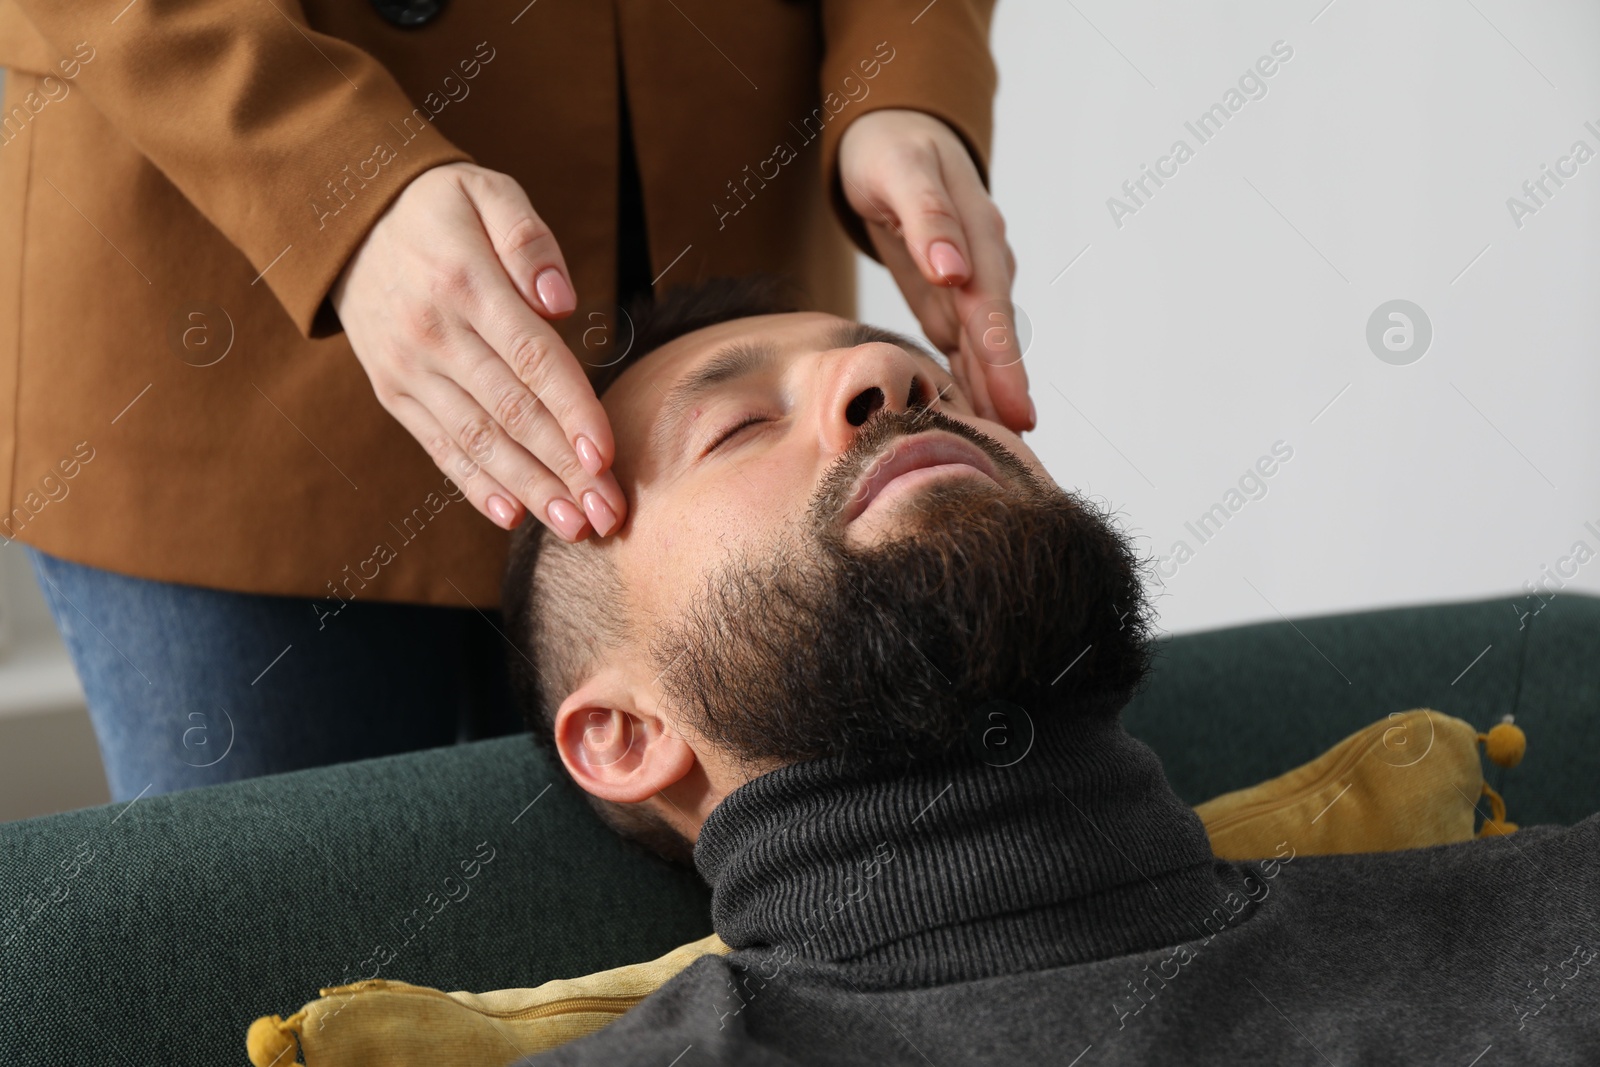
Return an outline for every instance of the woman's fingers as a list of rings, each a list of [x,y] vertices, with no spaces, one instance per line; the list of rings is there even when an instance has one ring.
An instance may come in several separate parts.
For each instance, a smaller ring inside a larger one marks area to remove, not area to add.
[[[627,504],[610,466],[615,450],[608,418],[580,364],[545,316],[571,313],[571,285],[560,250],[514,180],[469,164],[446,164],[416,178],[378,221],[335,284],[331,299],[381,403],[418,439],[438,466],[458,480],[477,509],[506,529],[517,525],[524,507],[569,541],[591,527],[604,536],[621,527]]]
[[[438,427],[435,438],[425,439],[430,456],[460,465],[462,457],[487,479],[488,488],[479,493],[487,506],[489,496],[501,487],[515,514],[512,526],[520,516],[521,506],[568,541],[579,539],[591,527],[603,534],[613,532],[621,522],[611,502],[622,495],[610,471],[595,479],[580,470],[575,476],[570,463],[557,459],[550,465],[509,436],[478,400],[450,378],[436,375],[412,399]],[[560,443],[559,429],[548,419],[549,434],[543,444]],[[576,489],[569,487],[569,479],[578,483]]]
[[[452,376],[436,374],[413,395],[426,405],[464,451],[537,516],[571,539],[570,524],[562,526],[562,514],[588,520],[602,537],[619,527],[627,505],[613,473],[589,474],[542,398],[521,382],[501,356],[474,337],[463,341]],[[572,510],[551,509],[554,500],[563,499]]]
[[[482,170],[462,182],[462,191],[485,226],[485,235],[505,272],[503,278],[485,271],[468,316],[473,329],[500,354],[529,389],[542,398],[567,435],[569,445],[591,475],[606,470],[614,457],[614,445],[607,417],[581,365],[561,339],[530,307],[554,318],[565,317],[577,302],[564,261],[552,232],[533,209],[521,187],[512,178]]]
[[[547,318],[563,318],[576,308],[576,292],[554,234],[536,212],[521,186],[509,176],[491,171],[480,171],[464,176],[459,187],[483,223],[486,234],[502,266],[523,299]]]
[[[510,437],[536,456],[568,486],[574,500],[583,502],[585,492],[596,489],[619,523],[627,506],[604,462],[613,447],[607,415],[583,369],[552,327],[524,305],[506,280],[486,277],[479,299],[471,309],[470,327],[487,350],[468,345],[465,362],[456,378]],[[595,524],[604,537],[611,529],[602,521]],[[536,503],[523,499],[533,509]]]
[[[1035,420],[1019,336],[1015,328],[1015,309],[1009,297],[1015,262],[1005,238],[1003,217],[974,174],[966,175],[958,172],[951,193],[971,237],[975,269],[969,282],[951,292],[965,341],[977,363],[973,373],[982,377],[1000,421],[1014,432],[1033,428]]]
[[[948,191],[941,158],[939,135],[948,132],[936,118],[904,109],[881,109],[858,118],[846,132],[851,151],[848,160],[841,145],[840,173],[849,202],[866,222],[887,224],[901,238],[917,267],[919,277],[930,286],[951,286],[965,283],[971,276],[971,258],[962,219]],[[873,146],[865,154],[855,151],[859,145]]]
[[[983,362],[972,350],[969,336],[963,331],[957,352],[950,358],[952,375],[956,378],[971,401],[977,414],[985,418],[998,422],[1003,421],[995,408]]]
[[[916,266],[921,279],[933,286],[954,286],[966,283],[971,278],[971,258],[968,238],[956,206],[948,194],[939,163],[939,154],[935,145],[912,142],[901,148],[899,165],[884,168],[878,173],[880,199],[886,207],[887,222],[898,231]]]
[[[951,368],[979,414],[1017,430],[1031,429],[1035,421],[1010,297],[1016,262],[1004,236],[1004,219],[989,196],[969,151],[955,132],[936,117],[912,110],[887,108],[861,116],[845,129],[840,147],[839,172],[849,202],[865,222],[877,250],[931,340],[951,357]]]
[[[948,289],[928,285],[901,236],[884,224],[868,224],[868,233],[883,264],[890,273],[929,340],[943,353],[952,354],[958,347],[961,330]]]
[[[504,529],[512,529],[518,524],[522,511],[514,496],[463,451],[453,437],[443,429],[427,408],[410,396],[401,394],[392,398],[385,409],[421,443],[438,468],[457,484],[472,505]]]
[[[904,242],[885,226],[869,226],[869,233],[884,264],[894,278],[927,336],[948,358],[952,374],[978,416],[998,422],[1002,421],[992,401],[984,362],[974,353],[969,335],[957,317],[953,290],[925,284]]]

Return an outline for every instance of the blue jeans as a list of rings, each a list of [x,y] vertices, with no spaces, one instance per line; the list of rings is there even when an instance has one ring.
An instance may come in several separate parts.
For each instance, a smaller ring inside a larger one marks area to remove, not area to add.
[[[335,615],[320,619],[313,599],[240,593],[133,577],[68,561],[23,545],[85,691],[113,801],[182,789],[517,732],[521,727],[505,674],[506,645],[494,610],[351,601]]]

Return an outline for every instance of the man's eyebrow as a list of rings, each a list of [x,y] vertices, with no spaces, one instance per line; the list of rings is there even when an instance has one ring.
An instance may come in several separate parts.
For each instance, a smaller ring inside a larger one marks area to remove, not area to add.
[[[726,345],[674,386],[663,403],[648,446],[652,453],[660,454],[663,447],[676,441],[678,430],[688,409],[716,386],[753,375],[776,361],[779,355],[776,345],[766,340],[739,340]]]
[[[728,343],[673,387],[663,403],[648,446],[653,453],[660,454],[664,448],[676,442],[678,430],[688,409],[717,386],[751,376],[767,369],[781,357],[777,345],[766,339],[746,339]],[[845,321],[831,326],[822,338],[823,349],[854,347],[871,342],[885,342],[896,345],[909,354],[928,361],[948,373],[948,369],[930,350],[906,335],[867,323]]]

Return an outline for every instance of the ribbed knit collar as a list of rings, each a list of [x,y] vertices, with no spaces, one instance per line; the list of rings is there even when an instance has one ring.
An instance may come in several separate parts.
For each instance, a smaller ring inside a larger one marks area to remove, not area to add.
[[[761,775],[733,791],[708,815],[695,846],[695,866],[713,890],[712,919],[717,934],[733,948],[780,952],[784,959],[841,965],[857,984],[883,989],[925,986],[1097,960],[1205,937],[1204,919],[1243,885],[1242,870],[1213,856],[1200,818],[1171,791],[1156,755],[1112,717],[1083,721],[1062,714],[1041,720],[1029,754],[1011,766],[994,766],[963,750],[898,774],[842,773],[836,758],[803,762]],[[1255,910],[1252,904],[1229,922],[1246,922]]]

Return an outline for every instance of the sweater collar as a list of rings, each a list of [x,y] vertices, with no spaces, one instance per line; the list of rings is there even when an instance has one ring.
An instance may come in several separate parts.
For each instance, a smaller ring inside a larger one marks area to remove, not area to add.
[[[717,934],[732,948],[781,952],[784,959],[843,966],[858,983],[885,989],[937,984],[1085,962],[1170,945],[1207,935],[1203,920],[1243,885],[1241,871],[1213,855],[1202,822],[1168,786],[1159,759],[1113,716],[1089,719],[1062,713],[1040,719],[1032,749],[1012,766],[994,766],[964,749],[900,772],[843,771],[834,757],[800,763],[761,775],[731,792],[706,818],[694,850],[695,866],[712,888],[712,921]]]

